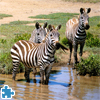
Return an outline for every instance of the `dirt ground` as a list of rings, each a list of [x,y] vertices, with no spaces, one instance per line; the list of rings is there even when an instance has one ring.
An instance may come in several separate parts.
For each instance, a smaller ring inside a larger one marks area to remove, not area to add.
[[[59,12],[64,12],[68,13],[66,12],[73,13],[79,13],[79,9],[82,7],[89,8],[89,6],[92,10],[90,14],[90,16],[97,16],[99,15],[100,17],[100,3],[76,3],[66,2],[63,0],[0,0],[0,13],[13,15],[13,17],[11,17],[0,19],[0,24],[8,23],[12,21],[22,20],[27,21],[32,21],[33,19],[27,17],[32,16],[33,16],[41,14],[47,14]]]

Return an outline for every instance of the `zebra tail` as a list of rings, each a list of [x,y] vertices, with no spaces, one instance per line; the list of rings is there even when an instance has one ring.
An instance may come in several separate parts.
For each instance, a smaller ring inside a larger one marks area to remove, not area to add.
[[[61,44],[59,43],[57,43],[56,47],[57,51],[60,47],[64,52],[66,52],[64,51],[69,49],[67,48]]]

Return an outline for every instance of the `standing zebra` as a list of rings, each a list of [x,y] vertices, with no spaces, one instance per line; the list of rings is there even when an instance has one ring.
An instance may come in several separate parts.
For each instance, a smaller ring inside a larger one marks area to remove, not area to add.
[[[47,33],[47,31],[46,33],[47,29],[46,31],[47,23],[46,21],[42,27],[41,26],[37,21],[35,25],[36,29],[33,30],[35,31],[33,31],[29,40],[30,41],[36,43],[41,43],[42,41],[42,39],[43,41],[45,37]]]
[[[74,65],[78,63],[77,58],[77,54],[78,44],[80,44],[80,54],[79,52],[80,56],[80,60],[82,55],[84,45],[85,43],[86,35],[86,31],[84,30],[88,30],[90,26],[89,25],[89,18],[88,13],[90,13],[91,9],[89,8],[87,9],[87,13],[84,8],[80,8],[80,14],[79,19],[75,19],[75,18],[68,20],[68,22],[66,24],[66,30],[65,34],[67,39],[68,39],[70,51],[70,56],[68,64],[70,64],[72,51],[72,45],[73,43],[74,51],[74,60],[73,67],[76,67]]]
[[[11,55],[13,63],[13,79],[14,81],[16,76],[17,70],[19,67],[19,63],[22,62],[25,66],[25,73],[24,75],[27,81],[29,81],[30,68],[38,68],[38,67],[40,68],[41,82],[43,84],[48,84],[50,71],[51,71],[51,67],[54,61],[54,56],[56,49],[58,43],[59,45],[59,35],[60,35],[58,31],[61,27],[61,25],[60,25],[55,29],[52,30],[52,26],[50,25],[47,27],[49,28],[49,32],[47,34],[45,38],[45,42],[43,43],[37,44],[29,41],[21,40],[14,44],[12,48],[11,49]]]
[[[46,21],[42,27],[41,26],[38,22],[36,22],[35,27],[36,27],[33,31],[29,40],[30,41],[36,43],[40,43],[44,40],[47,33],[47,28],[46,30],[47,24],[47,23]],[[37,72],[36,68],[33,68],[33,71],[34,77]]]

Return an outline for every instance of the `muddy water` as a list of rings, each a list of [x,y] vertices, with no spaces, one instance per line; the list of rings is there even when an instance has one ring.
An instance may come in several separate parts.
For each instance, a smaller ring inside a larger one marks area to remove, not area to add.
[[[13,81],[12,79],[12,75],[1,75],[0,73],[0,90],[3,86],[4,85],[9,85],[14,91],[15,89],[15,96],[13,96],[12,100],[37,100],[35,99],[42,100],[100,100],[100,77],[94,76],[90,77],[86,76],[78,76],[76,75],[76,71],[71,69],[72,68],[64,66],[62,67],[56,67],[52,68],[52,71],[50,75],[50,80],[48,85],[42,85],[38,82],[40,82],[40,76],[38,75],[36,75],[36,79],[35,81],[31,72],[30,76],[31,82],[29,83],[26,82],[24,78],[24,73],[18,74],[17,73],[16,81]],[[1,98],[0,96],[0,100],[2,100]],[[1,95],[1,90],[0,93]]]

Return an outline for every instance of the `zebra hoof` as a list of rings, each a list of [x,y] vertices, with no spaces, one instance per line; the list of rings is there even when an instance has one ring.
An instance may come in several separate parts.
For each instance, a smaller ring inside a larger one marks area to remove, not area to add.
[[[30,81],[30,79],[27,79],[28,84]]]
[[[67,64],[68,65],[70,65],[69,61]]]

